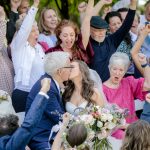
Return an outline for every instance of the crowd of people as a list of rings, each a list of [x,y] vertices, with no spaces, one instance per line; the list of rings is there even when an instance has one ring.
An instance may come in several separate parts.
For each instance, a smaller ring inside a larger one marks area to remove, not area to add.
[[[33,0],[32,7],[29,0],[10,0],[10,5],[11,9],[7,17],[3,7],[0,5],[0,150],[67,150],[62,138],[64,131],[68,128],[68,124],[71,116],[78,116],[83,109],[96,105],[102,107],[108,104],[116,104],[122,109],[127,109],[129,112],[124,125],[118,127],[108,138],[114,150],[150,150],[150,144],[149,138],[150,134],[150,44],[150,0],[145,3],[145,12],[142,16],[136,13],[137,7],[137,0],[132,0],[125,6],[124,0],[119,0],[111,9],[108,5],[112,5],[112,0],[99,0],[95,5],[94,0],[88,0],[88,2],[82,2],[78,5],[78,9],[80,16],[80,29],[74,21],[60,18],[58,12],[53,8],[42,8],[37,21],[35,20],[38,9],[40,0]],[[90,150],[89,146],[81,147],[79,146],[85,142],[88,135],[87,130],[84,124],[79,123],[72,126],[68,129],[66,139],[72,150]],[[142,110],[136,112],[135,99],[145,102]],[[106,10],[99,15],[99,13],[104,6]]]

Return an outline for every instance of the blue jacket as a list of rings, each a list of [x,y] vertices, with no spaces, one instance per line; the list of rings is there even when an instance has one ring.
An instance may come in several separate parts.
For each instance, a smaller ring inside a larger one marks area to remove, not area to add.
[[[0,150],[25,150],[25,147],[29,142],[32,137],[33,130],[37,125],[40,121],[42,117],[44,111],[48,101],[45,97],[39,94],[35,97],[33,104],[32,103],[31,108],[28,112],[23,123],[20,128],[17,129],[12,135],[8,135],[1,137],[0,138]]]
[[[141,115],[140,119],[147,121],[150,123],[150,103],[146,101],[145,102],[142,114]]]
[[[60,119],[60,115],[64,113],[64,107],[61,98],[59,90],[56,85],[53,79],[47,74],[45,74],[37,81],[31,90],[28,96],[27,101],[26,107],[26,111],[28,111],[36,95],[41,87],[41,80],[46,77],[47,78],[51,78],[51,84],[50,91],[47,92],[47,93],[50,98],[48,101],[47,107],[45,108],[44,113],[40,122],[35,129],[34,128],[33,135],[34,135],[31,140],[29,146],[31,149],[36,150],[48,148],[48,140],[51,132],[51,128],[58,123]]]

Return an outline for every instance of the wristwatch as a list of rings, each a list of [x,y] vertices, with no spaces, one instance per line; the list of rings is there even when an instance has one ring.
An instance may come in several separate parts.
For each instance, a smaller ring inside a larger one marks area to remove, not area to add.
[[[147,62],[146,64],[142,64],[141,67],[144,68],[149,64]]]

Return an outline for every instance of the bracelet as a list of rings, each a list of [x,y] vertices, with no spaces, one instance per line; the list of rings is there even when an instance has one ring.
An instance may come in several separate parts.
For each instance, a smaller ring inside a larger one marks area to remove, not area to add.
[[[147,62],[146,64],[142,64],[141,67],[144,68],[149,64]]]

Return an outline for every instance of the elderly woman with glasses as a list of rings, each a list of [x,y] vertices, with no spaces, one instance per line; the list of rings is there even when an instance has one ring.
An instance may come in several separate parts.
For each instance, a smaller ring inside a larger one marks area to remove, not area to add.
[[[127,108],[129,110],[129,114],[126,119],[127,123],[131,123],[136,121],[137,119],[135,112],[134,98],[137,98],[141,100],[144,100],[144,97],[146,93],[146,91],[150,90],[150,76],[148,76],[150,73],[150,68],[147,64],[146,58],[144,54],[139,54],[139,60],[138,60],[143,68],[144,72],[144,78],[135,79],[133,76],[128,76],[130,77],[123,78],[128,68],[129,64],[129,60],[128,56],[125,53],[117,52],[111,56],[109,63],[109,67],[110,77],[107,81],[103,83],[103,89],[107,99],[109,103],[114,103],[121,107],[123,109]],[[119,139],[123,138],[124,134],[124,129],[121,129],[114,133],[114,136]]]

